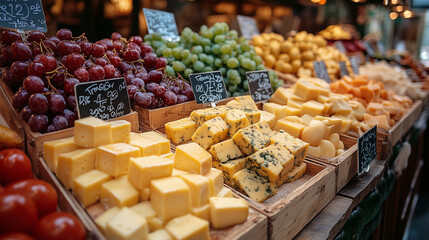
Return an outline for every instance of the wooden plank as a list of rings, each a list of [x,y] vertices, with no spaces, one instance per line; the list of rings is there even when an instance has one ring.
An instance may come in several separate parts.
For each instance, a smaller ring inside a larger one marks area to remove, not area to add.
[[[333,239],[341,230],[350,215],[352,211],[352,199],[340,196],[336,196],[310,223],[306,225],[304,229],[294,238],[297,240],[307,240],[305,239],[318,240]]]

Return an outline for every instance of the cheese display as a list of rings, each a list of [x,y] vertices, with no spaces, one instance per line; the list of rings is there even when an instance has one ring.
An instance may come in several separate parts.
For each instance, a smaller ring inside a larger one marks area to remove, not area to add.
[[[185,118],[165,124],[165,131],[168,139],[170,139],[173,143],[178,144],[185,142],[190,140],[195,131],[197,127],[197,123],[195,122],[190,118]]]
[[[74,137],[70,137],[70,138],[55,140],[44,142],[43,147],[43,157],[45,160],[50,169],[56,174],[57,170],[58,158],[60,154],[70,152],[79,149],[79,146],[74,143]]]

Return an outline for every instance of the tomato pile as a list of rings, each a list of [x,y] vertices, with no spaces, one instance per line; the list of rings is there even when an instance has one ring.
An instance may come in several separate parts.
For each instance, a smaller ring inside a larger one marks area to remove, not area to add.
[[[54,188],[45,181],[33,178],[31,167],[31,163],[27,155],[22,151],[18,149],[8,149],[0,151],[0,240],[13,239],[35,239],[52,240],[56,239],[67,240],[75,240],[86,239],[86,234],[85,229],[79,220],[74,215],[64,212],[56,212],[58,196]]]

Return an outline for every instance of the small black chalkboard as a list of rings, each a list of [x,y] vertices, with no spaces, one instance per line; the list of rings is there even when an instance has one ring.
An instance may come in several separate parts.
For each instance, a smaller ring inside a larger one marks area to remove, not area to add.
[[[339,50],[341,53],[346,54],[347,54],[347,51],[342,41],[335,41],[334,44],[335,48]]]
[[[38,30],[43,32],[47,31],[46,21],[41,0],[4,0],[0,2],[0,27],[9,28],[20,30]]]
[[[313,64],[316,75],[316,77],[317,77],[324,80],[329,83],[331,82],[331,80],[329,74],[328,74],[326,66],[323,60],[319,61],[314,61]]]
[[[252,37],[260,34],[260,32],[258,28],[257,23],[253,17],[244,16],[240,15],[237,15],[237,19],[241,34],[245,39],[250,40],[252,39]]]
[[[351,66],[354,74],[358,75],[359,73],[360,60],[359,57],[355,56],[351,56],[353,57],[350,57]]]
[[[75,94],[77,103],[79,118],[82,118],[91,116],[106,120],[129,114],[131,111],[128,93],[126,86],[126,82],[124,78],[115,78],[117,79],[112,79],[93,82],[78,83],[75,87]]]
[[[370,42],[366,41],[363,42],[363,43],[365,47],[367,53],[370,57],[374,57],[375,53],[374,49]]]
[[[192,86],[196,101],[198,104],[216,102],[227,98],[227,94],[225,85],[221,71],[213,71],[211,72],[202,73],[194,74],[189,74],[190,81]]]
[[[340,69],[340,73],[341,77],[348,76],[349,76],[349,74],[345,61],[340,61],[339,63]]]
[[[361,175],[369,166],[372,161],[376,158],[377,154],[377,125],[376,125],[360,137],[358,139],[358,174]]]
[[[250,71],[246,72],[246,74],[249,86],[249,90],[250,94],[255,102],[264,101],[270,99],[273,92],[272,87],[270,80],[268,71],[266,70],[262,70],[260,71]]]
[[[174,14],[168,12],[157,10],[143,8],[143,10],[147,25],[149,34],[156,32],[162,34],[160,35],[170,41],[177,41],[180,39],[176,23]]]

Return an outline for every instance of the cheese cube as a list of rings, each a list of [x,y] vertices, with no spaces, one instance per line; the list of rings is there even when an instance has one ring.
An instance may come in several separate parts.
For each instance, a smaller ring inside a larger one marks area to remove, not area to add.
[[[274,114],[264,111],[260,111],[261,115],[260,121],[264,121],[267,122],[271,129],[274,129],[276,122],[276,118]]]
[[[306,172],[306,168],[307,164],[304,162],[297,166],[296,166],[287,174],[278,182],[277,186],[281,186],[282,184],[287,183],[293,182],[304,176]]]
[[[289,98],[290,100],[292,93],[293,95],[293,89],[280,87],[274,92],[269,101],[272,102],[283,105],[286,105],[288,100]]]
[[[106,234],[107,222],[109,221],[119,213],[120,209],[121,208],[115,207],[109,209],[103,213],[94,220],[97,226],[103,233],[104,234]]]
[[[190,189],[186,183],[181,179],[177,177],[166,177],[168,178],[163,178],[152,180],[151,185],[150,195],[152,207],[160,218],[166,220],[189,213],[191,208],[191,196]]]
[[[146,240],[174,240],[171,236],[167,231],[163,229],[159,229],[159,230],[152,232],[148,235],[148,239]]]
[[[130,133],[130,145],[137,147],[140,149],[140,157],[144,157],[152,155],[157,155],[157,156],[161,155],[161,152],[160,145],[156,142],[146,138],[136,133],[131,132],[133,133]]]
[[[131,125],[131,123],[125,120],[118,120],[114,121],[108,122],[111,126],[112,136],[112,143],[129,143],[130,139]]]
[[[285,116],[297,116],[301,115],[301,108],[297,108],[289,106],[285,106],[286,113]]]
[[[239,96],[235,97],[235,100],[242,104],[242,105],[248,109],[255,111],[258,111],[258,109],[254,101],[250,95],[242,95],[244,96]]]
[[[159,133],[152,131],[148,131],[150,132],[145,132],[140,134],[140,136],[144,136],[143,137],[156,143],[159,145],[160,152],[159,155],[167,154],[170,153],[171,149],[170,148],[170,141]]]
[[[165,124],[165,132],[167,136],[167,138],[176,144],[178,144],[191,140],[191,138],[198,126],[196,122],[195,122],[189,118],[184,118],[179,120],[171,122]]]
[[[286,106],[280,105],[276,103],[269,102],[264,104],[263,105],[263,111],[265,111],[271,113],[275,115],[275,119],[277,120],[282,118],[286,116],[287,116],[286,110]]]
[[[209,180],[205,177],[199,174],[184,174],[178,176],[182,179],[183,179],[188,186],[190,190],[192,202],[192,206],[195,207],[200,207],[208,203],[209,196],[210,192],[209,184]]]
[[[226,116],[225,121],[228,127],[228,136],[230,137],[234,135],[237,131],[248,126],[249,122],[246,115],[243,111],[239,110],[228,110]]]
[[[200,207],[192,207],[191,210],[191,214],[195,216],[205,220],[210,221],[210,206],[208,203]]]
[[[74,184],[73,183],[74,179],[80,175],[95,169],[96,149],[90,148],[92,149],[81,149],[77,150],[67,153],[60,154],[58,160],[57,172],[57,176],[63,184],[67,189],[72,189]]]
[[[249,210],[249,207],[247,203],[244,199],[240,199],[231,197],[210,197],[210,221],[211,225],[215,228],[223,228],[233,226],[245,222],[247,218]]]
[[[172,160],[173,162],[174,160],[174,153],[170,152],[162,155],[161,156],[161,157]]]
[[[302,105],[301,112],[302,115],[307,114],[313,116],[323,115],[325,107],[325,105],[320,103],[313,100],[310,100]]]
[[[305,103],[302,101],[291,99],[289,99],[287,103],[287,106],[297,109],[301,109],[303,104]]]
[[[156,217],[156,213],[153,209],[150,202],[148,201],[144,201],[146,202],[141,202],[129,208],[129,209],[137,214],[141,217],[145,218],[147,221],[147,219]]]
[[[324,122],[326,125],[325,135],[329,135],[333,133],[338,133],[341,131],[342,121],[342,120],[338,118],[328,117],[317,116],[313,119],[315,120],[318,120]],[[326,132],[327,131],[329,132]]]
[[[228,139],[228,140],[218,143],[214,145],[210,148],[210,152],[212,155],[214,160],[218,161],[223,163],[227,161],[242,157],[242,154],[240,150],[237,145],[236,145],[232,139]]]
[[[70,137],[63,139],[55,140],[44,142],[43,147],[43,157],[49,168],[55,173],[57,172],[57,168],[58,160],[59,155],[63,153],[67,153],[78,149],[81,148],[74,143],[74,137]]]
[[[125,207],[120,210],[118,214],[109,221],[107,222],[106,235],[108,239],[134,240],[135,239],[146,239],[148,236],[148,224],[145,218],[138,215],[129,209]]]
[[[235,143],[240,149],[244,154],[249,155],[266,146],[269,142],[269,136],[265,135],[259,130],[257,126],[251,125],[247,127],[238,131],[232,138]]]
[[[219,170],[214,168],[210,168],[212,169],[205,175],[204,176],[209,180],[210,196],[210,197],[215,196],[220,192],[223,187],[223,175],[222,171]]]
[[[253,200],[257,202],[263,202],[270,197],[277,193],[277,188],[275,184],[269,182],[264,178],[257,175],[254,172],[247,168],[246,168],[237,172],[233,177],[236,183],[237,189],[248,196]]]
[[[309,144],[305,142],[300,139],[292,137],[285,132],[284,131],[280,131],[275,135],[271,138],[271,143],[278,143],[282,145],[287,149],[295,156],[295,160],[294,165],[298,165],[304,160],[308,150]]]
[[[204,175],[208,173],[211,169],[212,157],[210,153],[205,150],[199,145],[193,142],[191,143],[185,144],[177,146],[175,155],[174,160],[174,168],[192,173],[196,173]]]
[[[139,199],[139,195],[138,191],[134,188],[128,180],[127,175],[114,179],[102,184],[101,193],[101,203],[102,203],[109,207],[113,207],[116,206],[121,207],[128,206],[132,206],[138,203]]]
[[[243,105],[241,103],[236,100],[233,100],[229,101],[226,105],[226,106],[241,105]]]
[[[342,98],[338,96],[334,96],[331,100],[332,107],[331,108],[330,113],[333,114],[347,115],[353,112],[353,110],[347,102]]]
[[[311,121],[312,119],[313,121],[313,116],[306,114],[305,114],[301,116],[301,123],[305,125],[309,125]]]
[[[171,177],[172,176],[176,176],[184,174],[188,174],[188,172],[174,168],[173,169]]]
[[[260,121],[261,117],[261,112],[259,111],[245,111],[245,113],[248,119],[250,125],[253,124],[254,124]]]
[[[95,169],[81,175],[74,179],[74,188],[73,192],[77,199],[81,202],[84,207],[86,207],[95,203],[100,199],[101,185],[112,178],[107,174]]]
[[[210,239],[209,230],[209,225],[208,221],[201,219],[190,214],[188,214],[183,216],[177,217],[171,220],[166,224],[165,228],[175,239],[192,240],[190,239],[201,240],[206,240]]]
[[[144,189],[139,190],[139,200],[142,201],[149,201],[150,199],[150,188],[148,187],[146,188],[142,188]]]
[[[112,143],[112,133],[110,124],[100,119],[92,117],[89,117],[81,119],[75,121],[74,132],[74,141],[77,146],[88,148],[92,148]]]
[[[216,117],[202,124],[195,132],[192,136],[191,140],[199,144],[202,148],[206,149],[213,145],[222,141],[227,137],[228,131],[228,127],[226,123],[219,117]]]
[[[232,190],[226,187],[223,187],[221,191],[215,196],[218,197],[233,197],[233,195]]]
[[[295,86],[294,91],[293,93],[303,99],[304,101],[315,100],[317,99],[320,93],[320,87],[319,87],[308,81],[301,79],[300,80],[296,82]]]
[[[263,121],[261,121],[259,122],[254,124],[254,126],[255,126],[265,135],[270,136],[274,134],[274,133],[271,129],[267,122]]]
[[[130,158],[129,164],[129,168],[128,179],[132,185],[136,188],[140,190],[150,187],[151,180],[159,178],[171,176],[173,169],[173,161],[157,156],[148,156],[150,157]]]
[[[163,229],[166,222],[166,220],[164,220],[157,216],[158,217],[149,218],[147,219],[149,227],[149,231],[152,232],[161,229]]]
[[[214,108],[202,109],[195,110],[190,114],[190,118],[195,122],[196,122],[198,126],[202,125],[205,122],[211,119],[218,117],[225,119],[226,113],[227,112],[225,108],[215,107]]]
[[[350,119],[340,115],[334,115],[331,117],[335,118],[343,120],[342,121],[341,130],[340,128],[340,133],[342,133],[347,134],[350,129],[352,122]],[[367,115],[366,113],[365,115]]]
[[[129,161],[131,157],[140,157],[140,149],[134,146],[124,143],[114,143],[107,145],[101,146],[97,148],[96,160],[96,168],[110,175],[115,177],[126,174],[128,173]]]
[[[246,158],[239,158],[241,159],[231,160],[220,164],[220,165],[223,172],[224,182],[229,185],[233,187],[235,186],[235,182],[233,180],[233,175],[237,172],[245,168],[246,162]]]
[[[306,126],[300,123],[289,121],[284,119],[280,119],[277,123],[275,127],[275,130],[278,131],[283,130],[287,132],[294,137],[299,138],[300,138],[301,134],[303,130]]]

